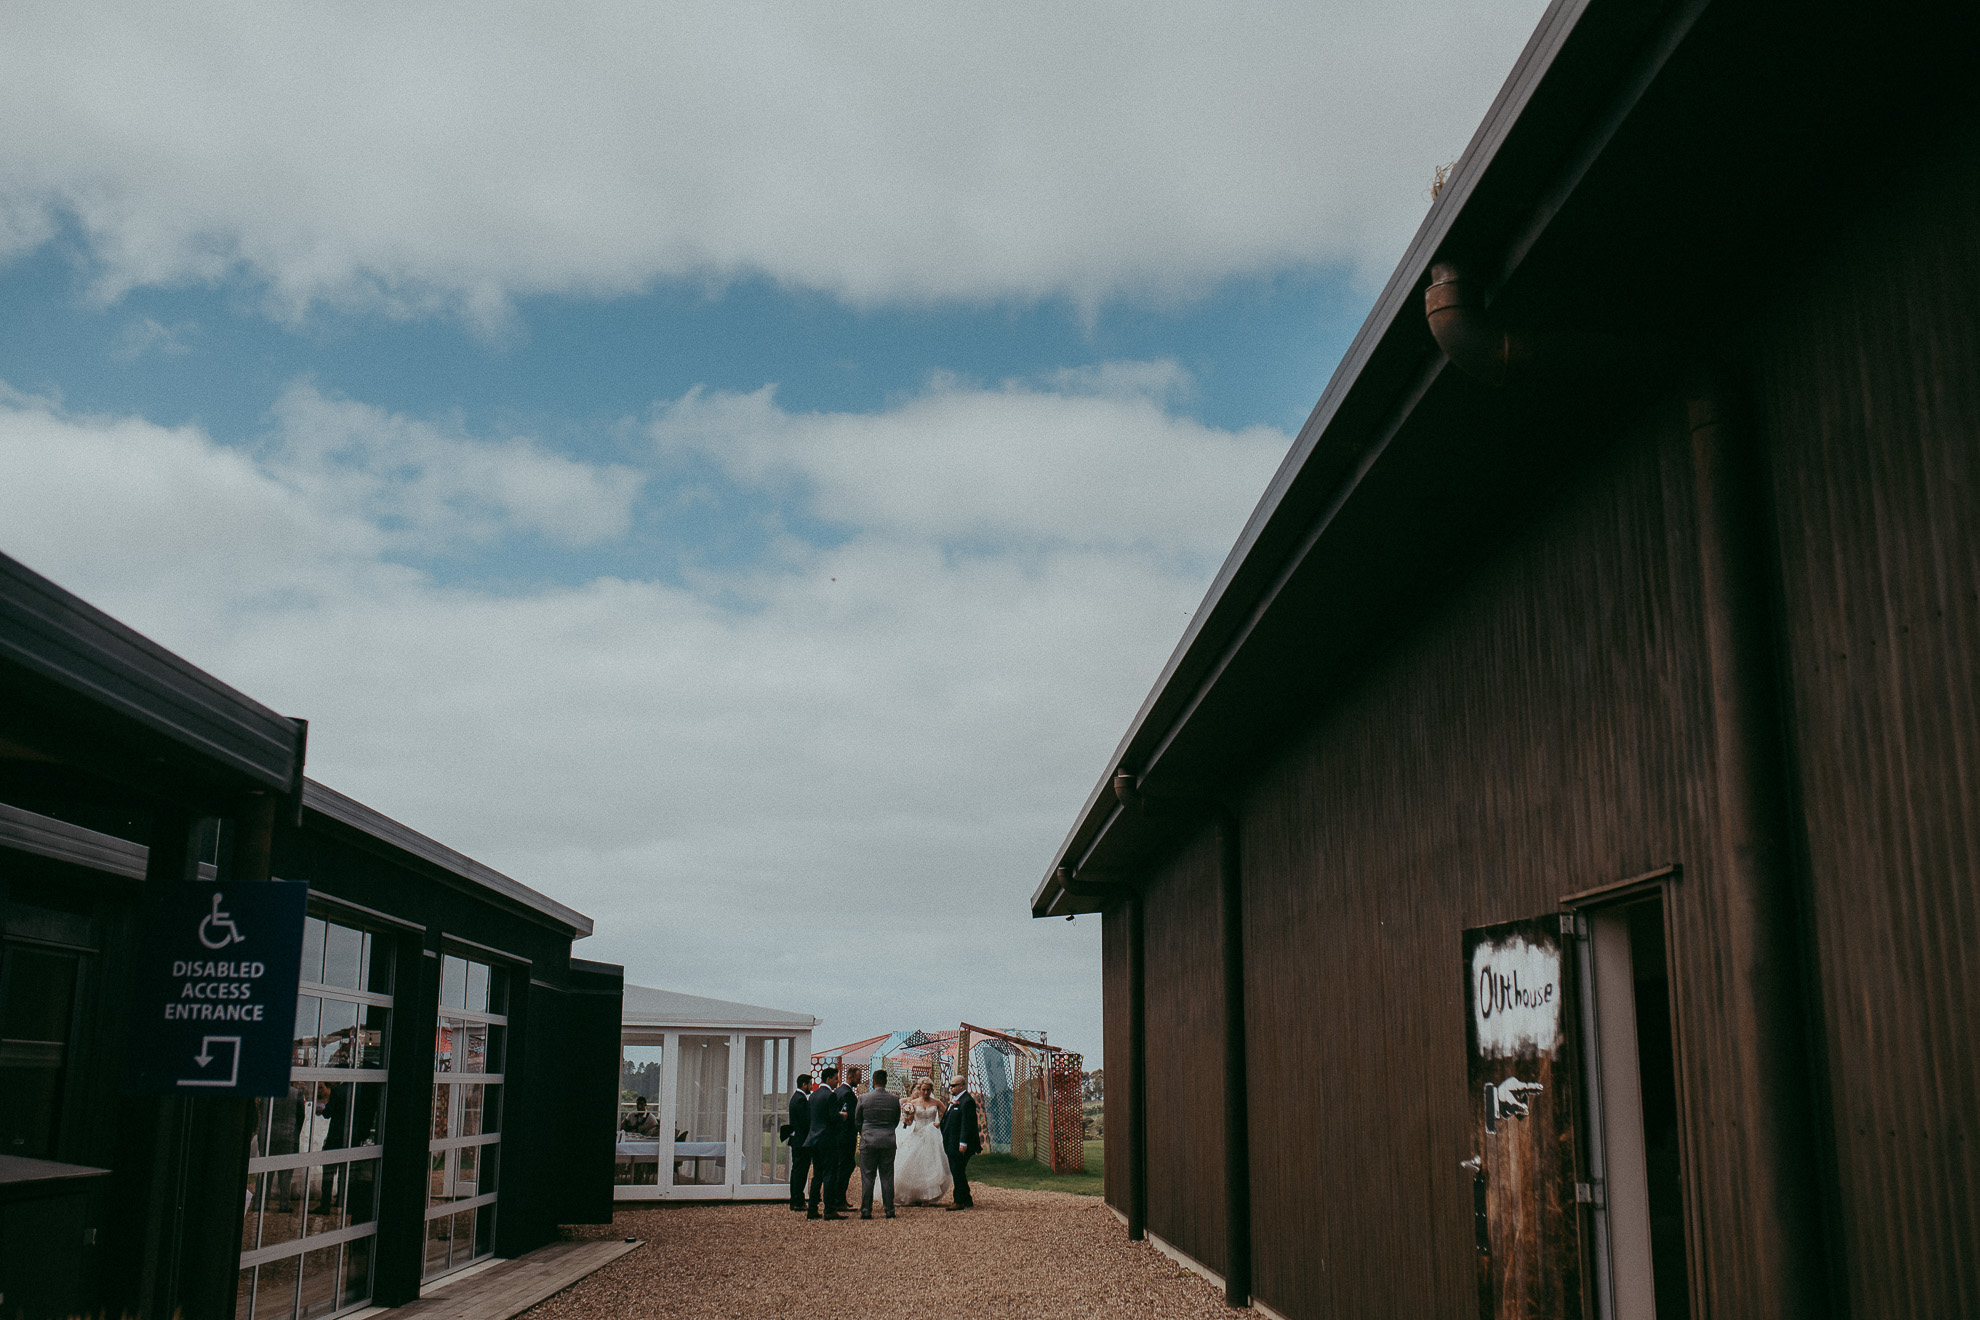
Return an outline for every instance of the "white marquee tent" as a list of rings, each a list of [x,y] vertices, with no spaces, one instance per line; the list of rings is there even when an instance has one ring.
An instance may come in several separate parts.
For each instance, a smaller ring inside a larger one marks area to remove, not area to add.
[[[626,984],[622,1016],[622,1079],[615,1196],[619,1199],[777,1199],[788,1195],[789,1154],[777,1135],[797,1073],[809,1060],[815,1016]]]

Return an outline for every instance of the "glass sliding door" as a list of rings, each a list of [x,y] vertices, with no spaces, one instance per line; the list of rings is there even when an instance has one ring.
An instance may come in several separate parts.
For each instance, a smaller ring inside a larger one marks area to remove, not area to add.
[[[671,1137],[671,1132],[662,1130],[667,1119],[662,1104],[666,1052],[663,1033],[653,1033],[650,1039],[643,1033],[627,1032],[622,1043],[621,1080],[618,1129],[616,1139],[615,1186],[658,1189],[663,1137]]]
[[[508,976],[505,970],[473,959],[449,954],[442,957],[440,1008],[435,1029],[433,1094],[429,1140],[429,1176],[423,1277],[430,1279],[456,1270],[493,1254],[506,1041]]]
[[[675,1140],[672,1153],[672,1184],[678,1188],[726,1189],[730,1180],[731,1087],[731,1037],[727,1035],[680,1035],[677,1052],[673,1123]]]
[[[787,1195],[790,1173],[789,1148],[779,1137],[779,1126],[787,1120],[788,1098],[794,1087],[794,1038],[785,1036],[746,1036],[743,1045],[744,1064],[741,1097],[742,1168],[739,1172],[739,1194],[748,1195],[761,1188],[783,1189],[772,1194]]]
[[[775,1035],[627,1025],[623,1030],[615,1199],[625,1201],[652,1199],[774,1199],[788,1195],[789,1148],[779,1137],[796,1075],[809,1055],[809,1034]]]
[[[370,1301],[387,1052],[393,1003],[389,938],[331,920],[307,918],[288,1096],[256,1100],[257,1125],[250,1145],[235,1320],[318,1320],[366,1305]]]

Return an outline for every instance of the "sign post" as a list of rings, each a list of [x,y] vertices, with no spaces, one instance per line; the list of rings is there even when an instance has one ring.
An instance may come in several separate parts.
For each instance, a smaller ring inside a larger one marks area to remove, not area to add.
[[[224,1096],[279,1096],[287,1094],[308,885],[300,882],[270,880],[221,886],[178,884],[161,886],[150,904],[135,971],[126,1089],[131,1093]]]

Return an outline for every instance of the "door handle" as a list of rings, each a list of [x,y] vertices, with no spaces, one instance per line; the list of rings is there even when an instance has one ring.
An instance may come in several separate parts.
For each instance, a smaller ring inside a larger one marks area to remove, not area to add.
[[[1525,1082],[1514,1077],[1497,1084],[1488,1083],[1484,1084],[1484,1115],[1486,1133],[1497,1133],[1499,1120],[1505,1118],[1524,1120],[1530,1113],[1528,1097],[1542,1093],[1545,1087],[1537,1082]]]

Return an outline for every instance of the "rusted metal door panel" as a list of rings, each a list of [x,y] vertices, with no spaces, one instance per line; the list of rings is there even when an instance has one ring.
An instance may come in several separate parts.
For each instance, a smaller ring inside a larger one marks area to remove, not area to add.
[[[1569,1029],[1573,1022],[1567,942],[1558,913],[1465,931],[1463,939],[1474,1157],[1466,1166],[1472,1170],[1480,1315],[1486,1320],[1579,1320],[1583,1313],[1575,1181],[1575,1093]]]

